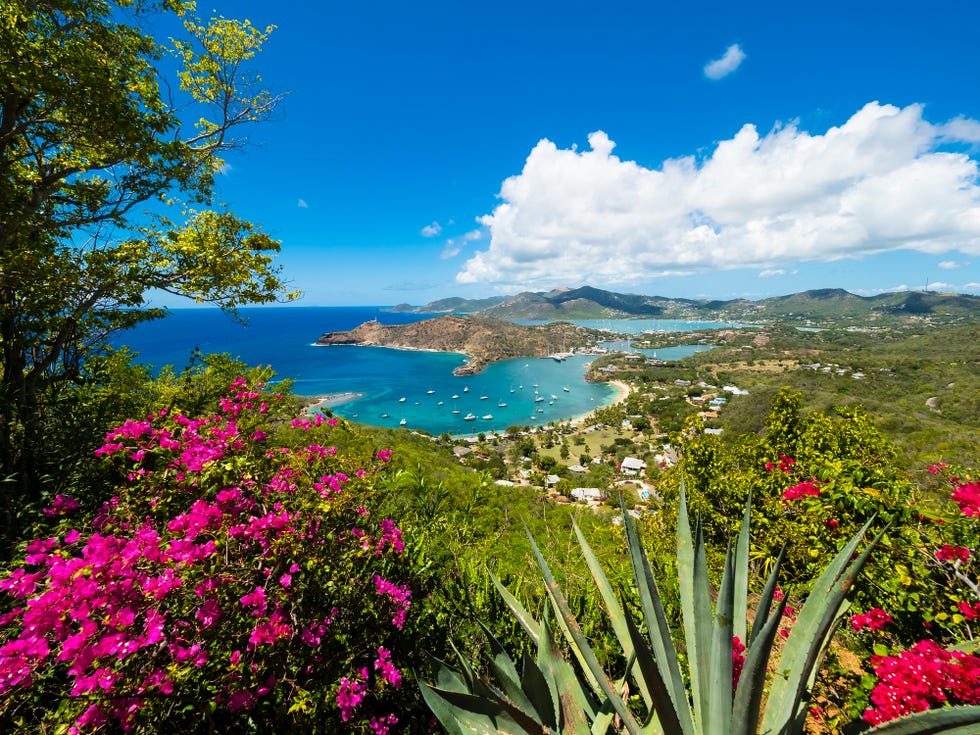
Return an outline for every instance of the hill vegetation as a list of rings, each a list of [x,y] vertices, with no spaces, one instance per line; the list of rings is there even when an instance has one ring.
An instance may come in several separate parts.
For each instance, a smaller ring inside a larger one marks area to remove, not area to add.
[[[269,116],[278,101],[245,66],[271,33],[233,20],[192,18],[194,3],[7,2],[0,6],[0,122],[0,646],[0,731],[12,733],[430,733],[435,725],[414,676],[437,682],[449,704],[475,710],[485,733],[514,721],[526,732],[556,730],[584,733],[637,732],[672,711],[692,733],[732,719],[733,731],[835,732],[901,719],[890,732],[965,733],[980,723],[980,658],[973,633],[980,616],[977,297],[919,292],[864,298],[831,289],[760,302],[699,302],[568,288],[480,306],[514,316],[672,316],[784,323],[648,338],[649,349],[680,338],[718,347],[678,363],[631,351],[594,361],[594,379],[622,381],[626,397],[583,420],[460,439],[363,426],[308,409],[269,368],[250,368],[222,355],[196,356],[189,369],[154,374],[107,345],[106,334],[164,315],[146,303],[147,291],[160,288],[225,308],[289,298],[272,257],[279,244],[215,204],[215,175],[239,125]],[[551,352],[597,336],[568,323],[528,328],[480,317],[445,316],[392,331],[373,323],[327,339],[468,352],[471,371],[492,358]],[[732,617],[761,608],[759,637]],[[160,25],[182,35],[167,48],[147,30]],[[182,69],[172,85],[160,67],[167,52]],[[743,510],[752,494],[756,535],[751,537]],[[737,533],[738,572],[724,550]],[[833,634],[839,643],[820,661],[815,654]],[[477,700],[490,693],[507,716]],[[559,688],[553,672],[580,686]]]
[[[366,322],[349,331],[325,333],[316,342],[321,345],[355,344],[464,353],[469,358],[467,363],[454,371],[457,375],[478,373],[491,362],[516,357],[544,357],[570,348],[594,345],[600,338],[599,332],[563,322],[532,326],[524,326],[493,318],[447,315],[403,325],[385,325],[376,321]]]
[[[779,322],[822,327],[871,324],[890,326],[917,321],[933,324],[944,324],[975,320],[980,312],[980,297],[964,294],[919,291],[889,293],[868,297],[859,296],[840,289],[821,289],[758,300],[699,300],[617,293],[586,286],[573,289],[558,289],[548,292],[524,292],[511,297],[482,300],[445,299],[418,307],[399,305],[395,310],[422,313],[439,313],[449,310],[502,319],[522,319],[535,320],[643,318],[700,320],[755,323]]]

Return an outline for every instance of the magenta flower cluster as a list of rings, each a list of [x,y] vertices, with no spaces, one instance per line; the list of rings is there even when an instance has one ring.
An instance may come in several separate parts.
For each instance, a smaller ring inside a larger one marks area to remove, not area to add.
[[[892,617],[890,613],[878,607],[873,607],[866,613],[853,615],[850,622],[851,628],[855,631],[869,630],[876,631],[880,630],[887,624],[892,622]]]
[[[90,522],[72,520],[80,506],[72,497],[57,495],[44,513],[61,521],[56,535],[28,542],[22,561],[0,581],[6,612],[0,616],[0,699],[67,682],[62,697],[71,732],[85,732],[111,722],[126,732],[136,728],[141,713],[173,696],[236,713],[251,710],[263,699],[273,700],[315,687],[333,692],[339,718],[346,721],[363,713],[365,726],[377,733],[385,733],[398,719],[379,708],[384,691],[401,687],[401,673],[384,644],[405,625],[412,595],[410,585],[399,578],[404,543],[400,529],[389,519],[380,520],[376,535],[335,536],[336,526],[370,517],[353,483],[390,460],[390,452],[366,456],[367,468],[353,466],[334,449],[299,439],[298,447],[266,445],[274,414],[288,411],[288,404],[241,379],[233,382],[214,415],[195,418],[164,410],[137,421],[128,421],[110,432],[96,454],[117,464],[126,480]],[[329,431],[339,422],[320,416],[287,422],[298,432]],[[366,607],[360,604],[365,586],[373,585],[373,601]],[[372,553],[362,553],[365,538]]]
[[[917,642],[911,649],[892,656],[872,656],[871,663],[879,680],[870,693],[871,706],[864,711],[863,719],[870,724],[877,725],[931,708],[953,704],[980,704],[980,656],[960,650],[949,650],[929,639]],[[961,483],[958,477],[951,477],[954,488],[951,497],[966,517],[980,516],[980,482]],[[877,630],[891,620],[891,615],[875,607],[866,614],[852,616],[851,624],[856,631],[866,628]],[[957,568],[969,560],[970,549],[954,545],[944,544],[933,553],[937,560],[952,563]],[[957,610],[967,622],[980,618],[980,603],[958,601]],[[946,469],[945,463],[928,467],[930,473],[936,474]]]
[[[930,640],[924,640],[896,656],[873,656],[871,662],[880,681],[870,695],[873,706],[864,712],[864,718],[870,725],[876,725],[939,705],[950,704],[980,704],[980,657],[959,651],[949,651]]]
[[[784,490],[782,497],[784,502],[794,501],[806,496],[819,496],[820,490],[813,480],[801,482]]]

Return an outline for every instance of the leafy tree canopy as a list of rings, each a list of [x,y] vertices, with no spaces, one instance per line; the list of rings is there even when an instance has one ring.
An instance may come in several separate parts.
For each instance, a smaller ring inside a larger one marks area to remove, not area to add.
[[[79,376],[81,362],[113,331],[162,314],[147,307],[146,293],[156,289],[234,310],[239,305],[289,298],[273,258],[280,244],[215,202],[215,177],[223,165],[222,154],[243,144],[236,134],[243,124],[268,119],[279,101],[247,67],[273,28],[257,29],[248,22],[216,18],[205,22],[195,17],[195,3],[173,0],[11,0],[0,5],[0,372],[0,474],[17,480],[20,496],[34,497],[42,468],[41,454],[44,392]],[[165,26],[180,29],[180,37],[164,43],[146,29]]]

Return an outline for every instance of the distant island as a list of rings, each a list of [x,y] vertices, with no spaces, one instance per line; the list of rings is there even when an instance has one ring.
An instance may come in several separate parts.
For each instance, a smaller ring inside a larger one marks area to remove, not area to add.
[[[409,324],[385,325],[375,321],[363,323],[352,330],[325,333],[317,341],[317,345],[362,345],[463,353],[467,358],[466,363],[453,372],[458,375],[477,374],[491,363],[501,360],[520,357],[543,357],[554,356],[560,359],[573,348],[593,345],[602,337],[600,332],[564,322],[556,322],[545,325],[525,326],[498,319],[469,316],[446,315]]]
[[[546,292],[523,292],[513,296],[482,299],[445,298],[420,306],[402,304],[392,307],[391,311],[428,314],[464,314],[502,319],[553,320],[615,319],[671,319],[761,323],[779,322],[818,326],[838,325],[849,320],[863,324],[875,323],[882,326],[919,320],[943,322],[972,321],[980,316],[980,296],[929,291],[902,291],[863,297],[841,289],[820,289],[758,300],[700,300],[618,293],[587,286],[576,288],[561,288]]]

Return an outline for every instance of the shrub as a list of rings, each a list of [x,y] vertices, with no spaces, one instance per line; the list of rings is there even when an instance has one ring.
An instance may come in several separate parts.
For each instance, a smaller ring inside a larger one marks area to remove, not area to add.
[[[86,732],[106,723],[127,730],[241,731],[332,730],[385,732],[404,715],[402,667],[410,663],[411,612],[417,593],[407,575],[401,531],[390,519],[372,517],[373,476],[386,465],[391,452],[341,456],[329,440],[345,427],[324,416],[289,418],[293,406],[287,398],[241,379],[232,384],[214,412],[197,418],[167,408],[113,429],[96,453],[117,468],[120,479],[113,495],[92,518],[79,518],[75,500],[59,494],[45,512],[58,523],[53,534],[27,542],[21,559],[0,582],[5,608],[0,620],[0,718],[5,730],[39,731],[46,728]]]

